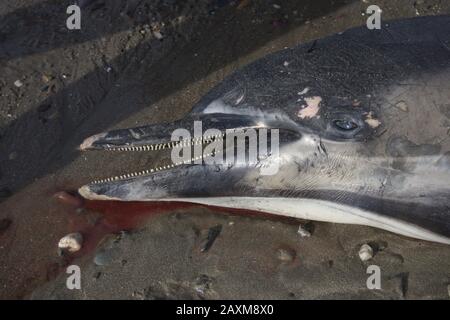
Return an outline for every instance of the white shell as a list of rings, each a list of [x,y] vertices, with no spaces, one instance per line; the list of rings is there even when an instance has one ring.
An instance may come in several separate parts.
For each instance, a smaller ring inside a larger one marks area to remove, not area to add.
[[[373,249],[367,244],[363,244],[360,249],[358,255],[359,253],[359,256],[362,261],[366,261],[370,260],[373,256]]]
[[[79,233],[72,233],[67,235],[60,239],[58,246],[61,250],[64,250],[70,252],[75,252],[80,250],[82,246],[83,238],[81,234]]]

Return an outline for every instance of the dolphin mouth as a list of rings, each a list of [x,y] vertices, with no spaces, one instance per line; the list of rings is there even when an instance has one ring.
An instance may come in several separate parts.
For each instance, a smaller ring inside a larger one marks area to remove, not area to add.
[[[264,159],[277,155],[279,144],[298,140],[304,135],[297,124],[278,115],[253,116],[238,114],[205,114],[190,117],[170,123],[152,125],[126,129],[119,129],[97,134],[86,138],[78,148],[82,151],[156,152],[162,150],[171,152],[171,161],[151,168],[146,168],[141,171],[125,173],[121,175],[95,180],[79,188],[79,192],[84,198],[92,200],[150,201],[191,196],[218,196],[225,195],[227,190],[235,189],[241,179],[252,171],[262,169]],[[250,155],[256,151],[256,156]]]

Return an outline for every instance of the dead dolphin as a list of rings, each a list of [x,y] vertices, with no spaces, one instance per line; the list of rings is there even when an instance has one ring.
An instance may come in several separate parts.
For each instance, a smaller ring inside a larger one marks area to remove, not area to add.
[[[365,27],[354,28],[342,33],[274,53],[252,63],[231,75],[202,98],[185,118],[174,122],[106,132],[87,138],[81,145],[82,150],[119,150],[145,152],[162,149],[200,148],[200,157],[189,156],[189,161],[174,161],[168,165],[93,182],[78,189],[81,195],[89,199],[111,199],[125,201],[177,200],[223,207],[241,208],[306,219],[373,226],[410,237],[450,244],[450,148],[448,111],[450,107],[450,16],[433,16],[389,22],[379,30],[369,30]],[[233,162],[220,161],[227,154],[234,155],[236,147],[232,142],[243,136],[247,148],[255,141],[267,141],[267,153],[259,153],[255,161],[250,161],[249,152]],[[176,129],[183,128],[191,132],[200,121],[204,134],[173,141],[170,136]],[[277,167],[272,174],[262,174],[262,168]],[[255,140],[247,133],[258,132]]]

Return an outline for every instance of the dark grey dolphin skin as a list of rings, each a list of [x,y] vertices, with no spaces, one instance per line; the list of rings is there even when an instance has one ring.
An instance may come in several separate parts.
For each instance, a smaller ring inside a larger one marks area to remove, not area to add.
[[[279,130],[279,155],[271,152],[255,161],[237,161],[233,163],[174,163],[154,169],[93,182],[78,189],[81,195],[89,199],[112,199],[124,201],[151,201],[178,200],[224,207],[242,208],[313,220],[369,225],[414,238],[450,244],[450,16],[434,16],[394,21],[383,25],[381,30],[369,30],[364,26],[309,43],[299,45],[264,57],[234,73],[203,97],[186,117],[176,122],[107,132],[87,138],[81,146],[81,150],[126,150],[143,152],[180,147],[170,140],[172,132],[178,128],[192,129],[194,121],[202,121],[203,130],[214,128],[223,133],[228,129]],[[181,142],[186,146],[204,145],[214,138],[207,137],[202,141],[187,138]],[[278,168],[275,174],[263,175],[260,168],[276,164]],[[214,141],[228,137],[217,134]],[[212,155],[205,154],[203,160]]]

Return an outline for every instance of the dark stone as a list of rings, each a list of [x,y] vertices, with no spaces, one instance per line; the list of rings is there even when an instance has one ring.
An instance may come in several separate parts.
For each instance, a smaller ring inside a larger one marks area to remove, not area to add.
[[[208,251],[211,247],[218,236],[221,232],[222,228],[222,225],[216,225],[208,230],[208,234],[205,243],[202,248],[201,251],[204,252]]]

